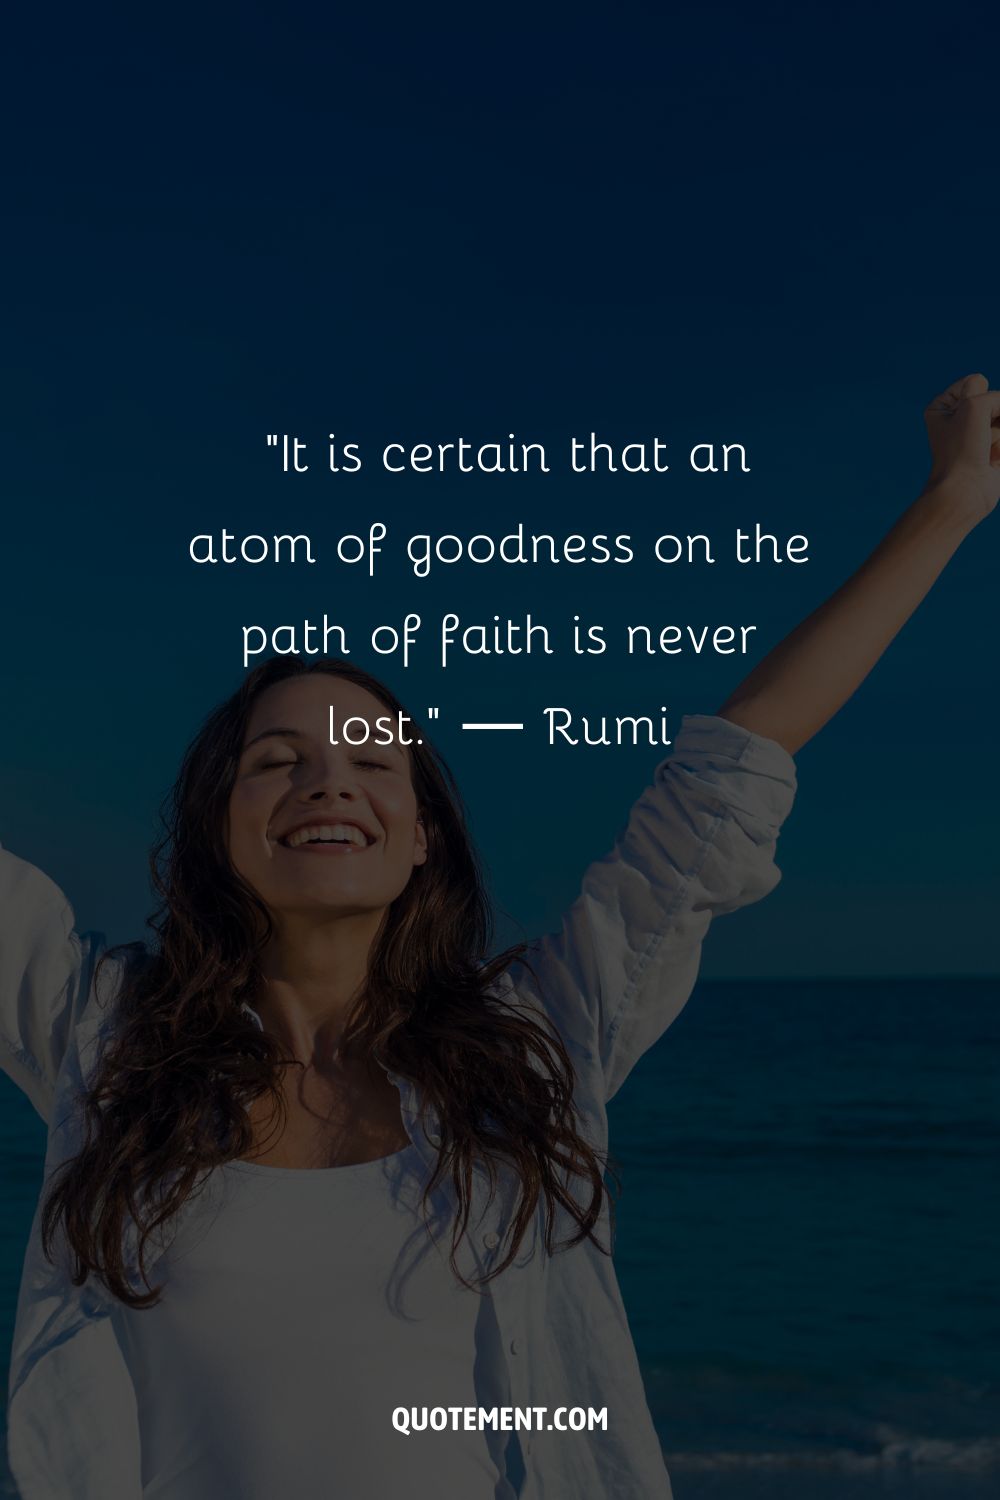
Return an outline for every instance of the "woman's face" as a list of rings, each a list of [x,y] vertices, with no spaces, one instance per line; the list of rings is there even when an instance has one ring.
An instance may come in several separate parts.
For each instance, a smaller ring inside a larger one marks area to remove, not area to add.
[[[228,846],[232,865],[275,915],[355,915],[381,912],[405,889],[414,867],[427,859],[427,842],[411,778],[409,752],[394,736],[392,744],[375,744],[377,718],[395,720],[389,709],[365,689],[326,672],[275,683],[258,698],[252,711],[228,811]],[[364,734],[359,719],[371,725],[368,744],[345,744],[342,729],[347,718],[354,741]]]

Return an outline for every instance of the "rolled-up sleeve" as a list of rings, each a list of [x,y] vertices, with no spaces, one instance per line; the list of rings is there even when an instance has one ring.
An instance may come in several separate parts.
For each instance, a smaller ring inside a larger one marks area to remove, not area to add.
[[[27,1096],[44,1120],[48,1120],[56,1078],[77,1018],[87,998],[94,960],[101,941],[92,934],[78,935],[74,929],[74,914],[64,894],[42,871],[0,847],[0,1065]]]
[[[750,904],[770,892],[781,878],[775,860],[777,837],[797,790],[794,760],[780,745],[716,716],[696,715],[685,717],[670,756],[657,766],[652,783],[633,806],[627,825],[612,851],[587,869],[579,898],[565,915],[560,931],[543,938],[528,951],[526,965],[512,976],[520,993],[542,1008],[580,1063],[602,1079],[605,1099],[612,1097],[636,1062],[677,1017],[695,984],[704,938],[713,916]]]

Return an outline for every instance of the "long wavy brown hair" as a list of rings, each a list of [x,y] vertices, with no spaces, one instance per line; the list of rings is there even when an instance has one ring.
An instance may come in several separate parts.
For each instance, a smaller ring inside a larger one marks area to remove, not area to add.
[[[43,1243],[51,1259],[61,1230],[68,1246],[76,1285],[94,1273],[120,1301],[137,1308],[152,1306],[163,1291],[147,1277],[147,1251],[215,1167],[251,1154],[256,1143],[248,1107],[268,1095],[279,1127],[284,1117],[283,1070],[296,1063],[246,1013],[262,983],[260,957],[273,929],[268,909],[230,863],[225,832],[228,805],[254,703],[271,685],[309,672],[327,672],[364,688],[396,715],[404,706],[380,681],[346,661],[285,656],[270,660],[249,674],[238,691],[212,713],[188,750],[164,814],[164,834],[151,855],[152,882],[160,903],[149,924],[157,939],[149,952],[136,945],[115,952],[122,965],[112,1027],[83,1100],[84,1147],[58,1171],[43,1208]],[[477,1285],[490,1281],[514,1260],[541,1201],[545,1206],[544,1246],[550,1254],[588,1238],[607,1254],[594,1233],[606,1200],[613,1226],[614,1206],[604,1178],[609,1166],[578,1130],[572,1062],[560,1038],[542,1015],[490,992],[515,959],[531,965],[523,943],[490,957],[494,920],[459,794],[448,766],[416,726],[409,764],[430,851],[387,912],[373,947],[365,986],[348,1019],[340,1054],[374,1060],[416,1085],[425,1107],[433,1106],[441,1123],[437,1164],[424,1193],[425,1201],[450,1169],[457,1205],[451,1248],[451,1268],[462,1282],[455,1254],[469,1223],[474,1161],[484,1164],[494,1193],[500,1165],[511,1168],[521,1184],[505,1256]],[[557,1246],[553,1232],[559,1208],[576,1223],[576,1231]],[[125,1245],[133,1233],[136,1257],[131,1267]]]

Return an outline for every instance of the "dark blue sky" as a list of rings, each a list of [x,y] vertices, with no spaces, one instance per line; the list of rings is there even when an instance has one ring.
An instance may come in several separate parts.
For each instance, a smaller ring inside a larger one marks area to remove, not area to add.
[[[764,650],[837,584],[920,488],[927,466],[920,410],[937,389],[972,369],[1000,379],[994,260],[997,225],[996,25],[987,8],[620,7],[427,13],[245,6],[145,16],[51,12],[15,23],[8,40],[7,302],[3,583],[7,722],[2,763],[2,841],[46,867],[69,891],[83,924],[134,937],[147,908],[143,865],[158,802],[201,715],[239,680],[239,624],[333,613],[371,619],[453,608],[473,619],[534,609],[540,618],[755,624]],[[996,972],[993,627],[997,526],[976,535],[854,702],[800,757],[801,798],[781,840],[782,887],[759,908],[719,923],[705,969],[719,975]],[[554,922],[588,859],[603,853],[656,762],[650,751],[548,751],[537,736],[488,744],[454,729],[456,716],[565,702],[612,713],[713,711],[742,673],[737,658],[626,661],[606,658],[383,670],[414,710],[442,704],[441,746],[459,775],[502,907],[531,932]],[[303,530],[323,541],[380,518],[394,530],[497,530],[517,521],[557,532],[731,530],[741,518],[811,537],[807,568],[628,569],[616,578],[558,568],[528,583],[493,570],[422,585],[389,572],[375,591],[338,571],[195,570],[185,555],[193,532]],[[281,479],[263,443],[267,431],[349,435],[371,452],[389,438],[486,441],[510,431],[557,446],[594,428],[616,440],[718,436],[747,443],[753,473],[744,480],[488,480],[388,479],[373,465],[355,480]]]

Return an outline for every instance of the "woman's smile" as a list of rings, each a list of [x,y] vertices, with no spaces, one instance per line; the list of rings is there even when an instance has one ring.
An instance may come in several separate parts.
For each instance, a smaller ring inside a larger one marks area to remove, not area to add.
[[[376,843],[376,838],[354,822],[339,821],[335,823],[325,823],[302,825],[276,840],[280,847],[296,853],[345,854],[357,854],[365,852]]]

